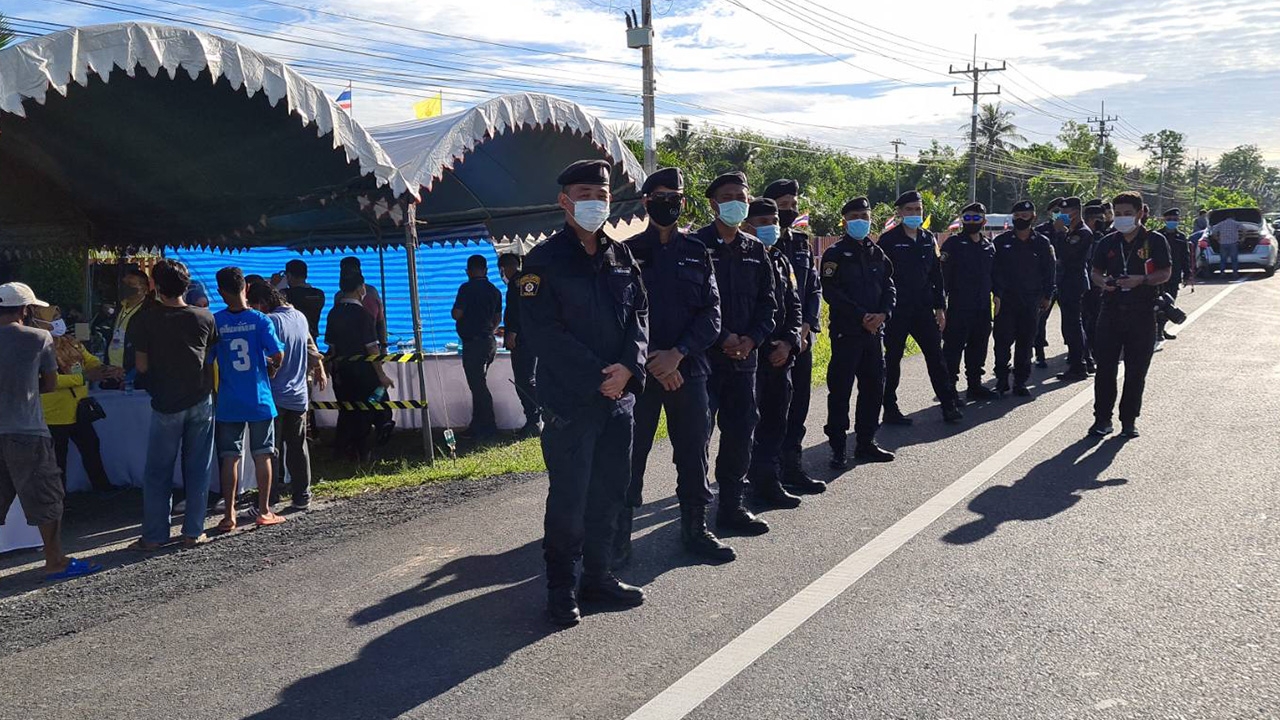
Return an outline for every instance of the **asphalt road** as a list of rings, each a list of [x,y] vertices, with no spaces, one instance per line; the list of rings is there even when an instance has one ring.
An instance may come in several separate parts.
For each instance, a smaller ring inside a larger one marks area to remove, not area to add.
[[[971,405],[964,427],[943,425],[918,357],[905,363],[902,405],[918,420],[913,428],[882,430],[882,443],[899,451],[898,463],[855,467],[836,478],[826,468],[822,393],[816,395],[806,458],[814,474],[833,480],[829,491],[794,510],[765,513],[775,529],[763,537],[733,539],[741,559],[719,568],[694,565],[679,551],[673,470],[652,461],[649,503],[637,521],[636,562],[621,576],[646,588],[650,602],[637,610],[589,614],[578,628],[556,632],[544,622],[539,538],[546,480],[536,477],[431,488],[338,504],[280,528],[120,567],[80,583],[0,598],[0,718],[743,718],[1280,718],[1280,498],[1275,459],[1280,451],[1274,408],[1280,405],[1280,280],[1203,286],[1181,302],[1189,312],[1227,292],[1157,356],[1150,372],[1139,440],[1089,440],[1091,383],[1064,385],[1051,378],[1062,362],[1037,373],[1038,398]]]

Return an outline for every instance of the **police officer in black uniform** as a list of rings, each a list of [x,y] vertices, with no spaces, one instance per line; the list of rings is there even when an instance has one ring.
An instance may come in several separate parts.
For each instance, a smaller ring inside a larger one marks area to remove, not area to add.
[[[846,443],[849,426],[849,400],[856,378],[858,391],[854,428],[856,440],[855,457],[868,462],[886,462],[894,460],[894,455],[878,446],[875,441],[883,399],[885,362],[882,345],[884,324],[893,313],[896,299],[892,263],[878,245],[870,239],[871,209],[867,197],[856,197],[841,207],[846,229],[843,238],[823,252],[820,269],[822,293],[829,306],[829,331],[831,338],[831,356],[828,368],[828,420],[824,429],[832,452],[830,464],[834,470],[848,467]]]
[[[1172,267],[1171,277],[1162,290],[1176,300],[1181,286],[1191,281],[1192,277],[1191,259],[1193,254],[1190,239],[1180,231],[1180,208],[1170,208],[1163,213],[1164,227],[1160,232],[1169,244]],[[1157,344],[1163,340],[1175,340],[1177,336],[1166,331],[1167,319],[1161,314],[1157,335]]]
[[[604,160],[584,160],[569,165],[556,180],[563,187],[557,202],[566,214],[566,226],[528,254],[520,280],[521,342],[527,342],[537,357],[537,386],[547,421],[541,440],[549,481],[543,546],[548,578],[550,620],[559,625],[574,625],[580,621],[579,601],[635,606],[644,603],[644,591],[619,581],[611,572],[611,552],[616,521],[624,503],[629,482],[635,394],[643,391],[647,353],[648,299],[637,267],[627,246],[609,239],[601,230],[610,213],[610,164]],[[582,559],[581,585],[576,587],[578,557]]]
[[[776,245],[781,235],[776,202],[767,198],[759,198],[750,203],[748,216],[743,228],[757,237],[765,247],[774,274],[775,328],[760,350],[756,376],[757,405],[760,417],[755,431],[748,474],[757,503],[776,508],[794,508],[800,504],[800,498],[786,491],[782,484],[781,451],[788,425],[788,417],[793,393],[791,371],[801,340],[802,320],[801,305],[797,289],[798,283],[786,254]]]
[[[1056,197],[1051,199],[1046,209],[1048,220],[1034,228],[1037,233],[1049,239],[1052,245],[1056,248],[1061,235],[1065,234],[1066,224],[1060,212],[1064,197]],[[1045,350],[1047,346],[1047,328],[1048,318],[1057,299],[1056,295],[1051,298],[1050,307],[1041,311],[1038,317],[1038,326],[1035,344],[1035,363],[1037,368],[1047,368],[1048,364],[1045,356]]]
[[[1048,311],[1054,291],[1055,277],[1055,258],[1050,240],[1032,228],[1035,217],[1034,204],[1024,200],[1014,204],[1011,211],[1013,228],[996,237],[994,243],[996,251],[992,282],[994,302],[995,373],[997,380],[997,392],[1001,395],[1009,391],[1010,358],[1012,354],[1014,391],[1020,397],[1031,397],[1027,384],[1030,375],[1032,352],[1036,337],[1038,318]]]
[[[513,379],[526,421],[520,432],[521,436],[530,437],[540,436],[542,429],[541,409],[536,400],[536,358],[531,350],[521,343],[519,308],[520,285],[517,281],[522,274],[522,257],[513,253],[504,253],[498,258],[501,277],[507,285],[503,315],[504,325],[503,343],[510,354]]]
[[[1094,414],[1095,422],[1089,433],[1103,437],[1113,431],[1111,420],[1117,393],[1118,366],[1122,357],[1125,365],[1124,387],[1119,409],[1123,437],[1134,438],[1138,436],[1136,421],[1140,414],[1146,375],[1154,349],[1154,335],[1156,330],[1154,302],[1162,287],[1172,276],[1169,247],[1164,237],[1143,227],[1141,220],[1146,209],[1141,194],[1135,191],[1127,191],[1113,198],[1115,232],[1106,236],[1098,245],[1092,263],[1092,278],[1104,291],[1098,324]]]
[[[817,265],[808,234],[793,226],[799,216],[799,182],[789,179],[778,179],[766,186],[763,195],[777,202],[779,222],[782,229],[778,246],[790,261],[795,274],[802,313],[801,344],[791,370],[793,393],[782,450],[783,485],[792,492],[802,494],[822,493],[827,484],[809,476],[802,465],[802,442],[806,432],[806,423],[811,401],[814,335],[820,331],[821,290]]]
[[[997,393],[982,386],[981,380],[991,338],[992,278],[996,246],[982,234],[986,224],[987,207],[976,201],[961,210],[962,231],[943,243],[940,257],[947,298],[947,323],[943,335],[943,351],[953,386],[958,385],[962,355],[967,383],[966,397],[970,402],[995,398]]]
[[[1094,346],[1098,314],[1100,310],[1102,289],[1094,286],[1090,280],[1089,287],[1082,298],[1081,313],[1085,342],[1085,365],[1086,373],[1091,376],[1095,373]],[[1088,255],[1091,263],[1093,253],[1104,234],[1105,214],[1101,199],[1093,199],[1085,203],[1083,210],[1083,222],[1093,235],[1093,242]]]
[[[721,304],[721,333],[708,355],[711,367],[708,389],[711,422],[718,422],[721,440],[714,473],[720,486],[716,522],[721,533],[731,532],[756,535],[768,532],[769,525],[746,509],[743,503],[746,476],[749,468],[753,433],[759,418],[756,400],[755,378],[761,347],[774,332],[776,307],[773,269],[762,242],[739,229],[749,213],[747,178],[737,171],[720,175],[709,184],[706,193],[715,221],[697,231],[696,236],[708,249],[712,258]]]
[[[1084,224],[1081,217],[1082,203],[1081,198],[1072,196],[1064,199],[1060,213],[1067,216],[1065,231],[1059,235],[1058,245],[1054,247],[1058,265],[1057,287],[1062,333],[1068,352],[1068,369],[1057,376],[1060,381],[1073,382],[1089,379],[1085,363],[1085,344],[1081,308],[1083,297],[1089,287],[1088,265],[1090,252],[1094,241],[1092,233]]]
[[[705,353],[721,335],[719,296],[711,260],[704,245],[676,227],[685,206],[684,181],[679,168],[664,168],[648,176],[642,187],[650,226],[625,242],[639,265],[646,290],[655,300],[650,308],[647,371],[649,377],[635,407],[635,438],[631,458],[631,478],[626,505],[620,514],[615,540],[614,567],[619,567],[630,558],[633,509],[643,505],[644,474],[661,413],[664,407],[677,475],[676,490],[681,512],[681,540],[687,552],[717,563],[735,560],[734,550],[717,539],[706,527],[706,510],[713,498],[708,481],[707,445],[709,428],[707,378],[711,370]]]
[[[923,354],[933,389],[940,402],[944,421],[955,422],[962,418],[941,348],[941,332],[946,323],[945,296],[937,243],[933,234],[923,227],[923,205],[920,193],[912,189],[898,197],[894,204],[902,221],[880,236],[878,243],[893,265],[897,305],[885,329],[886,374],[884,400],[884,420],[885,424],[908,425],[913,421],[902,414],[898,406],[897,390],[901,372],[900,367],[908,336],[914,339]]]

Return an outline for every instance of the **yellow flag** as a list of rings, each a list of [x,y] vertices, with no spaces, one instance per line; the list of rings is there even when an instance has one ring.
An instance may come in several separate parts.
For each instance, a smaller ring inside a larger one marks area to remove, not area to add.
[[[442,114],[442,93],[433,98],[428,98],[414,104],[415,118],[420,119],[429,118],[438,116]]]

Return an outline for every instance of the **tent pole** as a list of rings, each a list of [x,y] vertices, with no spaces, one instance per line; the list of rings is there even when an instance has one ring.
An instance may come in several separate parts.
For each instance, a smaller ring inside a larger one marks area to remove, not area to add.
[[[416,351],[422,356],[424,349],[420,308],[417,254],[418,236],[416,226],[416,205],[411,201],[405,199],[405,240],[409,278],[411,311]],[[429,465],[434,464],[434,453],[433,440],[428,408],[424,406],[421,410],[421,425],[424,447]],[[419,393],[425,405],[427,399],[427,392],[425,378],[425,355],[415,365],[417,370]]]
[[[380,280],[379,289],[381,301],[380,305],[382,318],[382,327],[387,329],[387,324],[386,305],[388,296],[386,289],[386,278],[384,254],[384,249],[385,245],[380,231],[378,234],[378,247]],[[379,339],[384,343],[384,351],[387,351],[386,346],[387,339],[385,336]]]

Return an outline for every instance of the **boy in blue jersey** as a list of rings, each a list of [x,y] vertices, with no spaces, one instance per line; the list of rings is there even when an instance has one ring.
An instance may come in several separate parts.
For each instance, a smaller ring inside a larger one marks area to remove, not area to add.
[[[226,507],[224,519],[217,528],[227,533],[236,527],[235,502],[239,480],[239,465],[246,425],[248,429],[250,453],[254,459],[258,489],[259,513],[255,524],[262,526],[279,524],[286,519],[271,511],[270,497],[272,461],[275,455],[273,424],[277,413],[269,380],[281,366],[284,348],[270,319],[264,314],[247,306],[245,278],[238,267],[226,267],[216,273],[218,292],[228,307],[214,315],[219,331],[219,340],[214,349],[219,377],[215,416],[215,443],[221,466],[221,488]]]

